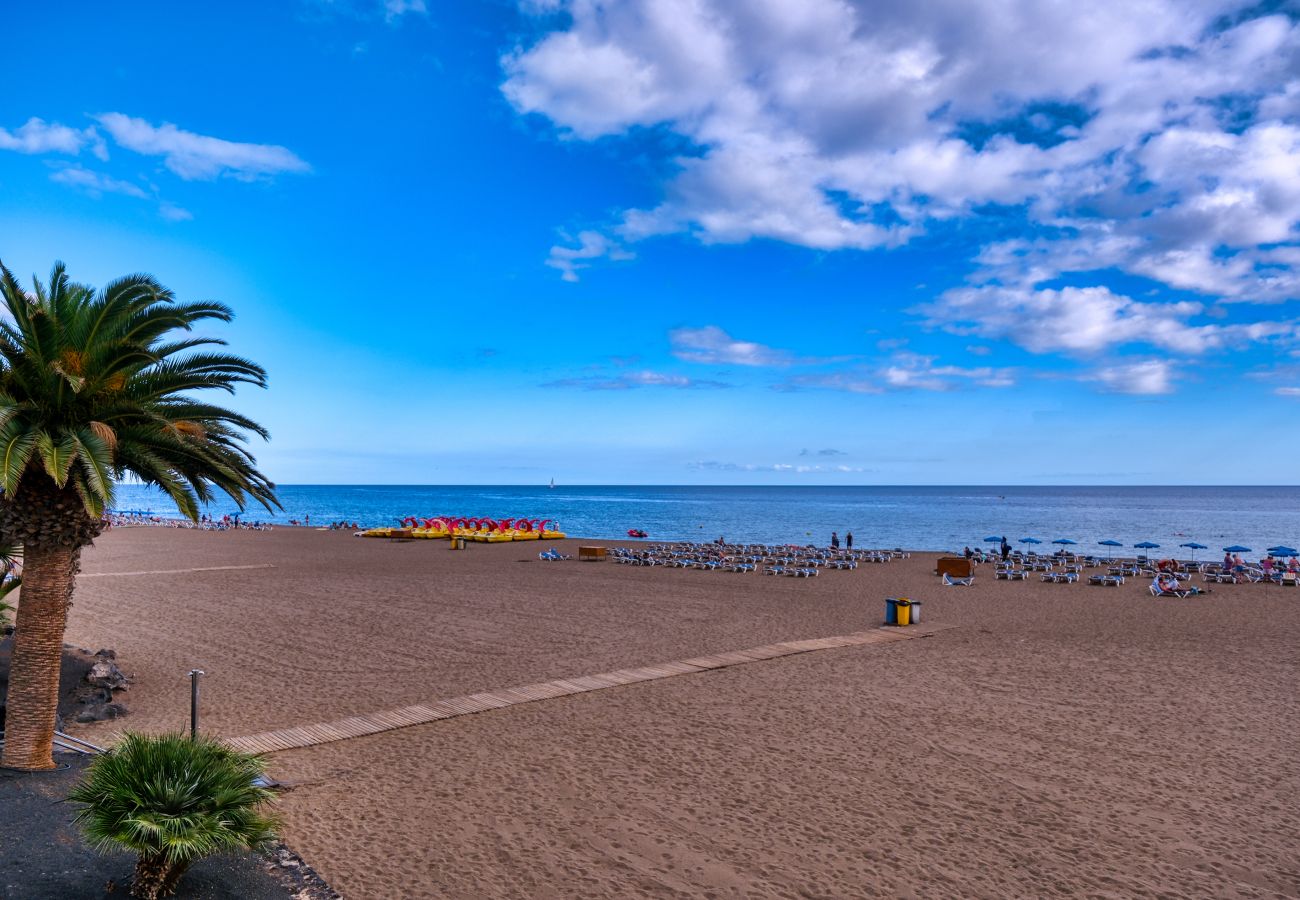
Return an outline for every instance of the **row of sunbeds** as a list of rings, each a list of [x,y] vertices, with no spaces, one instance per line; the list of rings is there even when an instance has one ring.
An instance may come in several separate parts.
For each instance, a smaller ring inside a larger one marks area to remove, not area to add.
[[[618,547],[608,548],[607,555],[614,563],[635,566],[654,566],[788,577],[816,577],[823,569],[853,570],[863,563],[883,563],[895,558],[904,558],[910,555],[903,551],[829,549],[809,547],[716,544],[666,544],[632,548]]]

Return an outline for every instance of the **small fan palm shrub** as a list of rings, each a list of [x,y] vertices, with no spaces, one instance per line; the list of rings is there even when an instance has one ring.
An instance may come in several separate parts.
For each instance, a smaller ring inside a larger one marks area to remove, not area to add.
[[[90,844],[100,852],[122,849],[137,853],[131,896],[148,900],[171,895],[184,872],[197,860],[216,853],[261,848],[274,838],[275,820],[260,810],[274,795],[253,782],[266,768],[259,758],[237,752],[210,738],[191,739],[179,733],[154,736],[127,733],[116,747],[96,759],[67,799],[82,806],[75,816]]]

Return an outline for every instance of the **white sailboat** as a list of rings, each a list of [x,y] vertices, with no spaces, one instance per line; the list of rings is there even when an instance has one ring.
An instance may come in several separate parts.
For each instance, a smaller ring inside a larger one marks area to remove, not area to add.
[[[550,481],[549,487],[550,489],[554,489],[556,487],[554,478],[553,477]]]

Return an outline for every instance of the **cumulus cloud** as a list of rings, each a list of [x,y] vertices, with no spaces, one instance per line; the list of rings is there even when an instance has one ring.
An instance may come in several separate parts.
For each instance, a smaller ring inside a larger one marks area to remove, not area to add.
[[[762,344],[734,339],[718,326],[707,326],[699,328],[677,328],[668,333],[674,356],[685,361],[708,364],[718,364],[748,366],[788,366],[796,362],[796,358],[790,352],[769,347]]]
[[[170,123],[155,126],[145,120],[114,112],[96,118],[118,145],[142,154],[162,157],[166,167],[181,178],[188,180],[212,180],[222,176],[251,181],[283,174],[303,174],[311,171],[310,165],[284,146],[235,142],[183,130]]]
[[[726,388],[730,385],[717,381],[694,379],[682,375],[643,370],[641,371],[623,372],[613,375],[595,375],[555,380],[541,386],[551,388],[577,388],[585,390],[628,390],[647,387],[658,387],[678,389],[711,389]]]
[[[577,246],[554,245],[545,264],[559,270],[564,281],[571,282],[579,281],[578,271],[589,268],[593,261],[603,258],[614,260],[625,260],[633,258],[633,254],[622,248],[619,244],[600,232],[587,230],[579,233],[575,239],[570,239],[569,243],[576,243]]]
[[[1206,312],[1202,303],[1190,302],[1143,303],[1103,287],[1040,289],[988,285],[955,289],[944,293],[936,302],[920,307],[930,323],[956,333],[1010,341],[1035,353],[1060,352],[1078,354],[1094,354],[1120,345],[1140,343],[1183,354],[1200,354],[1210,350],[1244,346],[1273,339],[1294,340],[1300,333],[1296,322],[1261,322],[1234,325],[1192,324],[1188,321]]]
[[[1097,383],[1105,392],[1138,395],[1162,395],[1172,393],[1174,386],[1174,367],[1169,361],[1152,359],[1102,367],[1083,376],[1081,380]]]
[[[406,14],[418,14],[423,15],[427,13],[426,0],[385,0],[384,5],[385,20],[391,24]]]
[[[862,473],[870,470],[859,466],[837,465],[833,466],[778,463],[741,463],[711,460],[689,462],[688,467],[697,470],[747,472],[772,472],[798,474],[817,473]]]
[[[80,190],[93,197],[98,197],[105,193],[115,193],[146,200],[151,195],[137,185],[74,165],[58,169],[49,175],[52,181]]]
[[[1064,4],[997,0],[804,0],[798,4],[715,0],[536,0],[523,6],[549,14],[538,37],[505,55],[503,93],[520,113],[544,116],[569,140],[628,139],[652,130],[676,134],[683,146],[655,204],[623,211],[596,231],[621,246],[657,235],[684,232],[705,243],[767,238],[824,250],[896,246],[957,219],[979,219],[993,209],[1021,217],[1026,235],[978,250],[969,287],[992,293],[950,293],[940,305],[968,318],[971,333],[989,339],[1010,337],[1041,352],[1090,352],[1149,331],[1157,348],[1195,352],[1252,341],[1280,327],[1267,322],[1225,330],[1194,324],[1193,304],[1131,301],[1101,287],[1060,288],[1053,280],[1098,281],[1121,271],[1218,301],[1275,302],[1300,296],[1300,20],[1273,5],[1231,0],[1096,0],[1084,16]],[[1042,309],[1065,316],[1049,335],[1046,312],[1017,329],[1006,313]],[[595,237],[583,241],[589,263],[601,257]],[[990,303],[991,316],[977,316],[969,298]]]
[[[993,366],[965,367],[937,364],[937,358],[913,353],[899,353],[882,363],[872,366],[860,366],[844,371],[798,375],[774,386],[779,391],[793,391],[811,389],[829,390],[863,394],[879,394],[901,390],[948,391],[973,386],[995,388],[1011,387],[1016,383],[1014,369]]]
[[[159,212],[163,219],[173,222],[188,221],[193,219],[193,214],[187,210],[173,203],[164,201],[160,205]]]
[[[106,194],[116,194],[142,200],[157,200],[155,190],[151,185],[149,191],[138,184],[120,179],[73,164],[57,168],[50,176],[51,180],[79,191],[97,199]],[[166,200],[158,202],[158,215],[171,223],[192,220],[194,214],[179,206]]]
[[[27,154],[59,153],[70,155],[78,155],[82,149],[89,148],[92,153],[101,159],[107,159],[107,151],[102,138],[93,127],[79,130],[56,123],[47,123],[42,118],[32,117],[25,124],[13,131],[0,128],[0,149],[9,150]]]

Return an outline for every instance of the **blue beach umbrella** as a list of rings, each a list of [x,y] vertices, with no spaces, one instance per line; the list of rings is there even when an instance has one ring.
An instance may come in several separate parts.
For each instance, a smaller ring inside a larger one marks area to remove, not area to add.
[[[1275,547],[1269,548],[1268,552],[1271,554],[1281,556],[1295,556],[1300,555],[1300,552],[1293,548],[1280,545]]]
[[[1077,542],[1073,540],[1063,538],[1052,541],[1053,544],[1062,545],[1075,545]]]
[[[1233,545],[1223,548],[1224,552],[1229,553],[1247,553],[1252,552],[1251,548],[1239,545]]]
[[[990,536],[983,539],[984,542],[996,543],[1000,543],[1002,539],[1000,536]]]
[[[1144,541],[1132,545],[1137,549],[1157,549],[1161,546],[1157,543],[1148,541]]]
[[[1108,548],[1108,559],[1111,559],[1113,547],[1122,547],[1125,545],[1118,541],[1111,539],[1098,541],[1099,546],[1104,546]]]
[[[1035,545],[1043,543],[1038,539],[1031,537],[1020,538],[1020,543]]]
[[[1189,542],[1179,545],[1183,548],[1187,548],[1192,550],[1192,560],[1195,561],[1195,551],[1200,550],[1208,549],[1207,545],[1203,545],[1196,542]]]

